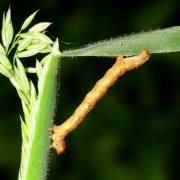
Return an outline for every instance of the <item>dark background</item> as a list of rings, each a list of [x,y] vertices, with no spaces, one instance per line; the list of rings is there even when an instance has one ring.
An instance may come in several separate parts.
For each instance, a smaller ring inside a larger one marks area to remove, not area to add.
[[[154,180],[179,180],[180,178],[180,104],[180,84],[179,80],[180,64],[180,52],[160,55],[153,55],[150,61],[142,67],[127,74],[119,80],[116,84],[96,107],[81,126],[68,136],[67,141],[68,146],[65,154],[59,157],[54,152],[51,152],[51,162],[49,166],[48,176],[48,180]],[[17,1],[0,0],[0,13],[2,18],[3,11],[7,10],[10,3],[12,10],[12,17],[16,32],[26,17],[37,9],[41,9],[37,17],[34,22],[45,21],[54,22],[49,30],[49,34],[54,40],[57,36],[60,40],[61,50],[80,46],[87,43],[103,39],[141,31],[151,30],[173,26],[180,25],[180,3],[175,0],[153,0],[139,1],[127,0],[122,2],[117,0],[46,0]],[[62,64],[61,73],[61,86],[59,94],[59,103],[58,112],[56,123],[63,122],[74,110],[94,84],[113,63],[113,59],[97,58],[75,58],[73,59],[64,59]],[[5,180],[12,180],[17,178],[20,161],[21,145],[21,138],[19,114],[21,110],[20,101],[14,89],[7,79],[0,75],[0,179]]]

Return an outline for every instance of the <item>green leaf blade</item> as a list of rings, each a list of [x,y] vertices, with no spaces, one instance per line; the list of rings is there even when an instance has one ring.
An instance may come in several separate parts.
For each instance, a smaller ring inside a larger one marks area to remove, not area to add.
[[[31,43],[32,39],[31,37],[29,38],[27,38],[20,41],[22,42],[19,42],[19,44],[17,48],[17,51],[20,52],[27,48]]]
[[[27,28],[33,20],[36,15],[38,11],[37,11],[32,14],[27,18],[26,19],[23,24],[21,28],[21,30],[23,30]]]
[[[28,50],[26,51],[27,50],[20,52],[17,54],[17,57],[22,58],[30,57],[35,55],[39,53],[39,52],[37,49],[36,51],[32,50]]]
[[[9,8],[6,15],[6,27],[11,21],[11,11],[10,6]]]
[[[131,56],[139,54],[141,50],[141,49],[146,48],[148,49],[150,53],[165,53],[176,52],[180,51],[180,26],[176,26],[174,27],[168,28],[160,30],[151,31],[149,32],[144,32],[123,37],[119,37],[117,38],[99,42],[95,44],[91,44],[79,49],[63,51],[62,54],[63,57],[68,57],[87,56],[110,57],[114,57],[121,54],[125,56]]]
[[[9,60],[6,55],[5,55],[1,53],[0,54],[0,62],[4,67],[5,69],[6,67],[7,71],[11,70],[12,68],[12,66]]]
[[[3,44],[6,49],[6,51],[8,50],[9,46],[11,43],[13,38],[14,32],[12,23],[11,18],[11,12],[10,8],[9,8],[7,13],[3,15],[2,32],[1,30],[2,40]]]
[[[42,32],[46,30],[51,24],[52,23],[46,22],[42,22],[40,23],[39,23],[35,25],[31,28],[30,27],[29,32]]]
[[[6,53],[4,48],[0,42],[0,53],[5,55]]]
[[[17,69],[19,75],[20,83],[22,87],[22,88],[24,91],[28,91],[30,89],[30,85],[26,74],[25,69],[23,65],[19,59],[17,58],[16,57]]]

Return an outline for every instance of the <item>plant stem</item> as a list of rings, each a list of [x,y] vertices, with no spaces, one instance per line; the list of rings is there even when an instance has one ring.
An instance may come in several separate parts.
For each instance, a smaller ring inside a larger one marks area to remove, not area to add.
[[[30,136],[31,136],[28,143],[29,147],[26,157],[22,157],[21,167],[19,177],[19,179],[24,180],[43,180],[46,178],[47,164],[50,141],[48,137],[50,136],[49,128],[52,126],[54,115],[56,103],[56,98],[57,76],[57,72],[60,61],[60,53],[57,47],[50,55],[45,64],[43,68],[41,83],[41,90],[39,93],[38,98],[33,110],[32,109],[32,114],[31,118],[29,122],[31,123]],[[25,146],[24,144],[21,146]]]

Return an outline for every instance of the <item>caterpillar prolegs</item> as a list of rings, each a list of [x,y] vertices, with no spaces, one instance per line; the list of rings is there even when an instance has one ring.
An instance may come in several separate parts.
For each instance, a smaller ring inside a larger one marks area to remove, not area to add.
[[[150,56],[148,51],[147,49],[143,49],[141,53],[139,55],[131,57],[127,57],[125,58],[121,55],[118,56],[116,60],[114,65],[109,69],[107,71],[103,77],[98,81],[97,81],[95,85],[92,89],[85,97],[81,104],[79,105],[75,111],[64,123],[59,126],[55,126],[51,129],[53,133],[51,137],[52,141],[52,143],[51,147],[55,149],[56,150],[58,154],[60,154],[64,152],[66,147],[65,142],[65,137],[79,125],[85,118],[88,114],[94,107],[99,100],[105,95],[108,90],[118,79],[121,76],[128,71],[133,70],[131,69],[137,68],[143,64],[148,60]]]

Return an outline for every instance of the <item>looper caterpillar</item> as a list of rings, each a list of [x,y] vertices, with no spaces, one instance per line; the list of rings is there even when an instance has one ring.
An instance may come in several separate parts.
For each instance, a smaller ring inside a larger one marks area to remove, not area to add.
[[[147,49],[143,49],[141,53],[139,55],[131,57],[123,58],[122,54],[118,56],[114,65],[109,69],[107,71],[103,77],[99,80],[88,94],[87,94],[82,102],[77,108],[73,114],[73,115],[68,118],[64,123],[59,126],[55,126],[51,129],[53,133],[51,137],[53,142],[52,143],[51,147],[53,147],[57,152],[59,154],[63,153],[65,150],[66,145],[65,144],[65,137],[79,125],[85,118],[88,114],[94,107],[99,100],[105,95],[108,90],[118,79],[121,76],[128,71],[133,70],[131,69],[137,68],[143,64],[148,60],[150,56],[148,51]]]

